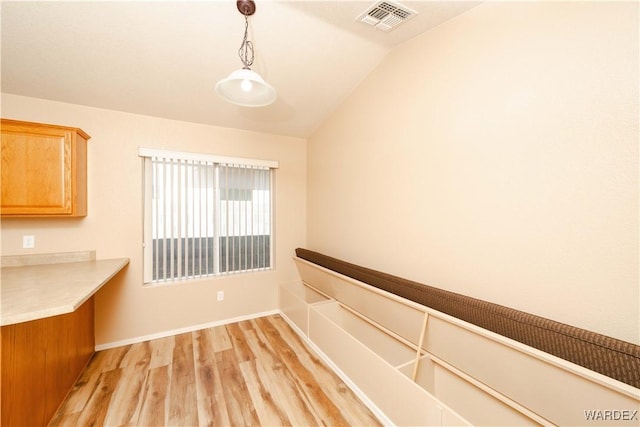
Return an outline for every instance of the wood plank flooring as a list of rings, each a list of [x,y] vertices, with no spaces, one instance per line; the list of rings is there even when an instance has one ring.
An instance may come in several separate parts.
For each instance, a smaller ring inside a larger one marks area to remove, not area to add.
[[[344,383],[317,357],[279,315],[265,317],[97,352],[51,421],[50,426],[95,426],[99,425],[160,426],[282,426],[286,425],[323,426],[380,426],[379,422]]]

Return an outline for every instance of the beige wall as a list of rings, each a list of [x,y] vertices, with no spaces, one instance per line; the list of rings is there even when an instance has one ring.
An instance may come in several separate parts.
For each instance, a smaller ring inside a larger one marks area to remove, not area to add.
[[[303,246],[384,271],[506,305],[637,343],[640,339],[638,209],[638,5],[634,3],[490,3],[484,4],[397,48],[309,140],[290,138],[167,120],[2,94],[2,117],[81,127],[93,137],[89,143],[89,216],[78,220],[2,220],[2,255],[96,249],[99,258],[130,257],[131,265],[97,294],[97,343],[103,344],[277,308],[275,285],[298,279],[290,258],[295,247]],[[142,287],[140,158],[136,155],[139,146],[278,160],[276,207],[276,271],[160,287]],[[36,235],[36,250],[21,249],[22,234]],[[225,303],[214,302],[217,290],[226,290]]]
[[[97,250],[97,258],[129,257],[131,261],[127,269],[98,292],[96,302],[96,344],[110,343],[162,332],[277,309],[277,284],[297,280],[297,273],[291,259],[295,247],[305,245],[306,173],[306,143],[304,139],[284,137],[175,121],[2,94],[2,117],[15,119],[80,127],[92,137],[88,145],[88,169],[89,213],[85,219],[3,219],[1,228],[2,255],[90,250]],[[142,286],[142,258],[141,161],[137,154],[138,146],[251,158],[278,160],[275,227],[276,267],[274,271],[194,281],[178,285],[147,287]],[[21,248],[23,234],[35,234],[37,248],[29,250]],[[225,290],[225,302],[216,302],[217,290]]]
[[[639,243],[638,108],[638,3],[579,2],[561,3],[488,2],[396,48],[308,141],[308,247],[346,260],[461,293],[502,304],[639,344],[640,340]]]

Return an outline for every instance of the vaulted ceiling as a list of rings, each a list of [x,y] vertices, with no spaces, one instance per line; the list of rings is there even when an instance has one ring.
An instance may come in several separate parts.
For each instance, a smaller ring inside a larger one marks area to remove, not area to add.
[[[278,91],[278,100],[270,106],[258,108],[239,107],[228,103],[217,96],[214,89],[216,82],[242,66],[237,54],[244,32],[244,19],[233,0],[219,1],[91,1],[73,2],[51,1],[3,1],[1,6],[2,92],[178,120],[301,137],[309,136],[395,46],[428,30],[475,6],[478,2],[450,1],[401,1],[418,14],[389,33],[355,20],[359,15],[372,5],[373,1],[292,1],[258,0],[256,13],[249,19],[250,38],[254,44],[256,57],[253,67]]]

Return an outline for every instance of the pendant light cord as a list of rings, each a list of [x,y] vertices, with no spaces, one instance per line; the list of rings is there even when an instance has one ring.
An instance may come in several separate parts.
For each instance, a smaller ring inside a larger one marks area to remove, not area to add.
[[[245,28],[243,41],[239,50],[238,53],[241,60],[244,65],[244,68],[249,69],[253,63],[254,59],[254,51],[252,42],[248,40],[248,15],[244,13],[245,21]]]

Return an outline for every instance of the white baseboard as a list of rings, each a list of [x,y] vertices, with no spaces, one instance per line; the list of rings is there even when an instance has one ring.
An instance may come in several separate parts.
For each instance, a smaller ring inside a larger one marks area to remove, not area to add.
[[[273,310],[221,320],[172,330],[164,331],[157,333],[136,337],[129,339],[96,345],[95,347],[95,351],[99,351],[112,348],[138,343],[154,339],[163,338],[175,335],[228,324],[276,314],[281,314],[280,310],[277,309]]]
[[[282,317],[298,335],[318,356],[322,361],[326,363],[329,367],[356,395],[372,412],[384,426],[393,427],[395,425],[373,401],[371,401],[365,393],[361,391],[353,381],[317,346],[313,343],[299,327],[281,311],[278,312]]]

